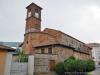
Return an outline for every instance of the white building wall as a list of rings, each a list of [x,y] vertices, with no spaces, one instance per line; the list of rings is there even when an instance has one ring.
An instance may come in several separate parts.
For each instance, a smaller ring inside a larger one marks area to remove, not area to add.
[[[28,75],[34,75],[34,56],[32,55],[31,54],[28,58]]]
[[[100,66],[99,62],[100,64],[100,46],[98,47],[93,47],[92,51],[92,55],[93,59],[98,67],[99,64]]]
[[[6,57],[6,61],[5,68],[5,74],[3,75],[10,75],[11,67],[12,58],[12,54],[8,53]]]

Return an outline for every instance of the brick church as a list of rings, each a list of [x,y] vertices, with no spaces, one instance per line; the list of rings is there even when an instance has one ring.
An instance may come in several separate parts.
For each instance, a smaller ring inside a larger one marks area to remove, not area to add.
[[[77,58],[87,60],[87,59],[91,59],[91,48],[86,45],[86,44],[71,36],[58,30],[51,29],[49,28],[45,28],[42,32],[41,29],[41,12],[42,8],[34,3],[31,3],[30,5],[26,7],[27,11],[26,23],[26,27],[24,36],[24,40],[23,45],[22,47],[26,54],[29,54],[34,55],[35,59],[35,71],[36,73],[43,72],[47,72],[47,73],[52,71],[55,64],[59,62],[63,61],[70,56],[75,56]]]

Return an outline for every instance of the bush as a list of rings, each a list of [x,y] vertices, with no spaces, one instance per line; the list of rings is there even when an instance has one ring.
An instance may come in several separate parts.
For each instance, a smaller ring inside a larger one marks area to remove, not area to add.
[[[66,71],[67,72],[89,72],[94,70],[95,69],[95,65],[94,61],[90,60],[86,60],[88,61],[84,60],[76,59],[72,56],[70,57],[63,62],[65,63],[58,63],[55,67],[55,72],[59,75],[64,75]]]
[[[77,66],[77,71],[80,72],[86,72],[87,64],[87,62],[83,60],[77,59],[77,64],[76,68]]]
[[[69,72],[74,72],[77,68],[77,61],[74,59],[69,59],[65,61],[64,64],[64,69]]]
[[[75,57],[74,56],[70,56],[70,57],[63,61],[65,62],[70,59],[76,60],[75,59]]]
[[[91,60],[88,60],[87,63],[87,72],[89,72],[95,70],[95,62]]]
[[[68,59],[64,61],[64,68],[66,71],[73,72],[77,72],[75,71],[80,72],[89,72],[94,70],[95,69],[95,65],[94,61],[90,60],[84,61],[86,60],[75,59],[72,57],[68,58]]]
[[[55,66],[54,71],[59,75],[64,75],[65,72],[64,68],[64,64],[61,62],[59,63]]]
[[[19,51],[17,55],[17,61],[20,62],[28,62],[28,55],[26,55],[23,51],[21,52]]]

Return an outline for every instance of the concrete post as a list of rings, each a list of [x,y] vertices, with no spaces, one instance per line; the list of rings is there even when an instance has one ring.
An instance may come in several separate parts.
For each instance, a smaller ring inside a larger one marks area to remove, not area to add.
[[[4,75],[10,75],[11,69],[12,56],[12,54],[8,53],[6,57],[5,70],[5,71]]]
[[[32,55],[31,54],[28,58],[28,75],[34,75],[34,56]]]

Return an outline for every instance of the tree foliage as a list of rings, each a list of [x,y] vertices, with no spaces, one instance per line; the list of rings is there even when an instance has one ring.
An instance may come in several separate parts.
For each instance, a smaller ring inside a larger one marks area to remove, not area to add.
[[[87,71],[89,72],[95,70],[95,65],[94,61],[90,60],[88,60],[87,63]]]
[[[63,62],[61,62],[57,64],[54,69],[57,74],[60,75],[64,75],[65,72],[64,68],[64,66]]]
[[[28,60],[28,55],[25,54],[24,51],[19,51],[17,55],[17,60],[20,62],[27,62]]]
[[[95,65],[94,61],[90,60],[84,60],[76,59],[72,56],[70,57],[63,62],[64,63],[59,63],[55,66],[55,70],[58,75],[61,75],[65,73],[66,72],[89,72],[95,70]]]

